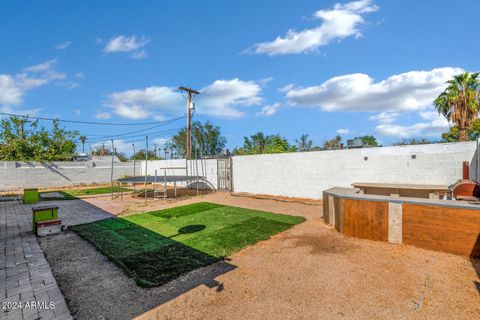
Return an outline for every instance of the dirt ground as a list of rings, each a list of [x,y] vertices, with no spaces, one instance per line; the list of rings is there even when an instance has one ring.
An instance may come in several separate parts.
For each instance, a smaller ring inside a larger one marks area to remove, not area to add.
[[[399,245],[347,238],[326,227],[321,220],[321,204],[270,200],[216,193],[216,194],[169,203],[151,201],[146,205],[139,201],[126,200],[113,202],[107,198],[94,198],[84,200],[117,214],[150,210],[201,201],[206,201],[274,212],[305,216],[307,221],[268,240],[242,250],[225,261],[200,269],[158,288],[148,289],[140,288],[119,269],[72,231],[42,239],[41,244],[72,314],[78,319],[129,319],[135,317],[142,319],[389,319],[480,319],[480,262],[458,256]]]

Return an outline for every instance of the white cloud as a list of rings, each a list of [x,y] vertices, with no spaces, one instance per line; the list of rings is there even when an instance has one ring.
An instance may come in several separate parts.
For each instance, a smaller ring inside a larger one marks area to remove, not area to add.
[[[36,116],[40,114],[41,108],[34,108],[24,109],[18,110],[20,109],[16,108],[15,109],[9,106],[0,106],[0,112],[4,113],[17,114],[33,116]],[[3,117],[4,116],[0,116],[1,117]]]
[[[76,88],[80,86],[80,83],[73,81],[66,81],[64,82],[58,82],[57,85],[63,87],[67,88],[68,89],[72,89]]]
[[[77,72],[75,75],[75,78],[80,79],[84,79],[86,78],[85,74],[81,72]]]
[[[72,87],[71,83],[67,82],[59,82],[59,80],[64,80],[68,77],[65,73],[56,71],[54,67],[56,63],[55,58],[23,69],[21,72],[14,75],[8,74],[0,74],[0,104],[5,105],[16,105],[21,104],[26,93],[35,88],[43,86],[51,82],[55,83],[61,86]]]
[[[49,81],[56,80],[63,80],[67,78],[67,76],[65,73],[56,71],[56,70],[51,69],[53,70],[48,70],[41,75],[41,77]]]
[[[111,93],[107,98],[105,106],[111,108],[112,112],[120,116],[132,119],[140,119],[150,117],[160,119],[164,118],[164,113],[183,114],[186,112],[186,103],[179,92],[173,87],[166,87],[155,86],[142,89],[136,89]],[[207,86],[200,89],[201,94],[194,98],[197,107],[196,112],[220,117],[231,118],[238,118],[245,114],[237,107],[242,106],[259,105],[262,101],[260,96],[261,90],[261,86],[258,82],[252,81],[244,81],[236,78],[229,80],[218,80]]]
[[[280,103],[273,103],[275,104],[265,105],[257,114],[257,115],[262,116],[271,116],[275,114],[278,110],[280,107]]]
[[[179,93],[172,87],[162,87],[155,86],[142,89],[136,89],[119,92],[115,92],[109,95],[106,105],[112,109],[113,113],[126,118],[133,119],[140,119],[149,117],[158,112],[171,112],[175,111],[175,107],[179,107],[182,103],[182,99]]]
[[[415,111],[420,110],[431,104],[438,95],[446,86],[445,82],[454,75],[464,71],[459,68],[445,67],[424,71],[413,71],[391,76],[385,80],[377,82],[366,74],[350,74],[331,78],[320,85],[304,88],[293,88],[285,92],[285,97],[292,105],[316,107],[326,111],[369,111],[384,112]]]
[[[22,71],[32,73],[44,72],[52,69],[56,63],[56,59],[51,59],[35,65],[27,67]]]
[[[376,11],[380,8],[373,4],[373,0],[359,0],[343,4],[338,3],[334,5],[333,9],[323,10],[316,11],[313,15],[315,19],[319,19],[323,22],[317,27],[300,31],[289,30],[284,37],[278,37],[273,41],[256,44],[252,50],[246,50],[258,54],[276,55],[295,54],[313,51],[334,41],[353,36],[357,38],[362,36],[360,26],[366,23],[362,15]]]
[[[104,48],[104,52],[108,53],[127,52],[132,52],[132,57],[136,59],[141,59],[146,57],[147,55],[146,51],[142,48],[149,43],[149,39],[144,36],[138,38],[134,35],[130,36],[125,36],[121,35],[110,39],[107,44]]]
[[[146,51],[144,50],[139,50],[141,51],[137,51],[132,54],[132,58],[137,59],[143,59],[147,57],[148,56]]]
[[[446,118],[438,114],[439,113],[432,108],[418,112],[418,114],[423,121],[409,125],[404,125],[394,124],[393,121],[389,122],[380,122],[375,129],[377,133],[384,136],[401,138],[418,137],[439,137],[441,133],[446,132],[449,128],[449,123]]]
[[[19,74],[14,76],[6,74],[0,74],[0,104],[11,105],[16,105],[20,104],[23,100],[24,95],[31,89],[45,85],[48,81],[45,79],[39,79],[30,77],[25,74]]]
[[[238,118],[244,116],[244,112],[236,108],[239,106],[244,106],[259,105],[262,101],[260,95],[262,88],[258,82],[252,81],[244,81],[237,78],[229,80],[217,80],[200,90],[201,94],[197,98],[199,113],[228,118]]]
[[[344,135],[346,135],[350,133],[350,130],[345,128],[339,128],[341,129],[337,129],[336,132],[336,133]]]
[[[376,132],[384,136],[401,138],[418,137],[426,136],[429,137],[438,137],[442,133],[448,130],[448,121],[445,119],[441,119],[428,122],[423,122],[405,126],[401,125],[389,124],[381,124],[376,127]]]
[[[75,109],[74,112],[76,116],[80,116],[81,115],[81,111],[79,109]]]
[[[55,46],[56,49],[61,50],[65,50],[71,45],[71,41],[67,41],[60,43]]]
[[[120,105],[115,108],[114,112],[119,116],[131,119],[143,119],[152,116],[152,112],[146,110],[140,106],[136,105],[132,105],[128,106],[124,105]]]
[[[394,122],[400,115],[400,113],[396,112],[380,112],[379,114],[373,115],[369,117],[369,120],[373,121],[377,121],[383,124],[389,124]]]
[[[96,119],[101,119],[106,120],[104,119],[109,119],[111,118],[111,114],[107,112],[97,112],[95,116]]]

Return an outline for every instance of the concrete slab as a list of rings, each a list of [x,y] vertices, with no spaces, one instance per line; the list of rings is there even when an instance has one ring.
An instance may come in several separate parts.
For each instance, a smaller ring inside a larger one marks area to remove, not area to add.
[[[65,198],[64,195],[58,192],[50,192],[46,193],[41,193],[40,196],[41,199],[61,199]]]
[[[71,315],[55,279],[49,264],[40,248],[37,238],[32,232],[32,205],[23,204],[19,201],[12,201],[8,202],[0,202],[0,296],[3,301],[21,302],[24,304],[28,302],[48,303],[52,301],[55,303],[55,310],[28,309],[30,310],[12,309],[0,310],[0,319],[37,319],[41,316],[42,320],[55,319],[72,319]],[[59,206],[59,217],[67,225],[81,224],[111,217],[109,213],[86,202],[79,200],[53,201],[48,204]],[[49,197],[56,197],[62,194],[54,192],[48,194]]]

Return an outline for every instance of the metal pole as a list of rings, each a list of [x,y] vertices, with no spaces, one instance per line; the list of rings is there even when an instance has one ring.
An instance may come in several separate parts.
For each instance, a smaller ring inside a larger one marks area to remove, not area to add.
[[[147,180],[148,156],[148,136],[146,136],[146,143],[145,154],[146,159],[145,166],[145,177],[144,190],[144,194],[145,204],[147,201]]]
[[[136,144],[132,143],[133,151],[133,175],[135,178],[136,174],[136,162],[135,158],[136,154],[135,149],[135,145]],[[135,184],[133,181],[133,188],[134,196],[136,191],[135,188]]]
[[[164,170],[164,189],[165,201],[167,201],[168,195],[167,181],[166,170],[165,168]]]
[[[155,169],[155,176],[153,188],[153,196],[155,200],[157,199],[156,192],[157,176],[157,169]]]
[[[114,157],[115,156],[114,149],[114,141],[115,140],[111,139],[112,147],[112,154],[111,171],[111,198],[113,199],[114,195],[113,197],[114,190],[113,177]]]
[[[185,164],[186,172],[186,184],[185,188],[188,189],[189,177],[188,162],[187,158],[186,160],[186,166]]]
[[[135,176],[136,172],[135,172],[136,170],[135,165],[136,167],[136,163],[135,154],[136,154],[135,149],[135,145],[136,144],[132,143],[133,151],[133,176]]]
[[[199,194],[199,183],[198,179],[199,181],[198,168],[198,149],[195,149],[196,161],[195,159],[196,171],[196,181],[197,197]]]

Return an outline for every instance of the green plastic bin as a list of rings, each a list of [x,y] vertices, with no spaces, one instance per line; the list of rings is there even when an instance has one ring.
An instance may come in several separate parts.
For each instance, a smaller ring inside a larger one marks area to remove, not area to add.
[[[34,233],[36,233],[36,222],[48,221],[53,220],[57,220],[58,218],[58,206],[52,205],[46,205],[44,206],[36,206],[32,208],[32,223],[33,227],[32,228]]]
[[[23,201],[24,199],[24,204],[34,204],[39,202],[39,196],[38,189],[36,188],[32,188],[30,189],[24,189],[24,194]]]

